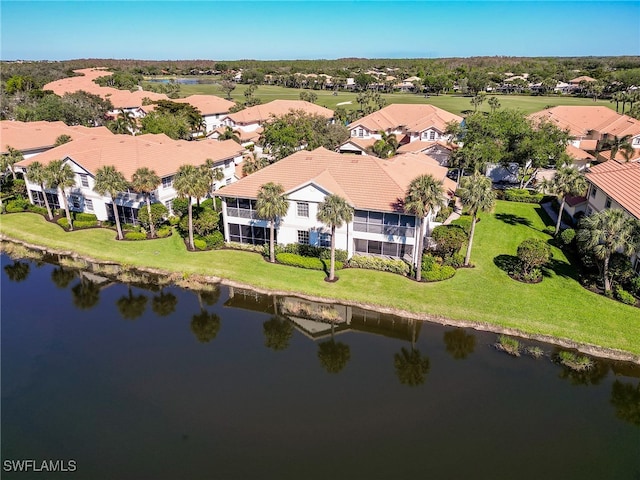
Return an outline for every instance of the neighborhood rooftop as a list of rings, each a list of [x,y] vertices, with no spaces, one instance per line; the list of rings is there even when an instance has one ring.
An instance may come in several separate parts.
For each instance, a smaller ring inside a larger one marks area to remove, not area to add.
[[[563,130],[568,129],[570,134],[577,137],[588,135],[590,131],[621,137],[628,135],[634,136],[640,134],[640,121],[626,115],[620,115],[610,108],[603,106],[556,106],[530,115],[530,119],[537,120],[546,119]]]
[[[592,166],[586,176],[588,180],[599,188],[636,218],[640,218],[640,163],[634,162],[625,163],[609,162],[611,161],[594,166]]]
[[[273,101],[247,108],[238,112],[230,114],[227,117],[237,124],[261,123],[267,121],[274,116],[282,116],[287,114],[291,111],[302,110],[306,113],[319,115],[329,119],[333,118],[334,112],[327,108],[302,100],[273,100]]]
[[[463,119],[459,116],[446,111],[432,105],[408,104],[391,104],[354,122],[348,126],[351,130],[360,125],[370,131],[387,131],[402,127],[407,131],[418,132],[434,127],[443,133],[447,123],[452,122],[460,123]]]

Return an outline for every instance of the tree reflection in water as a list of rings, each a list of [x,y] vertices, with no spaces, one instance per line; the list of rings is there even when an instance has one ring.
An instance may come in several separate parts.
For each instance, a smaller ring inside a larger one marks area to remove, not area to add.
[[[153,297],[151,307],[153,312],[160,316],[168,316],[176,310],[178,299],[174,294],[170,293],[165,293],[161,290],[160,294]]]
[[[52,281],[56,287],[62,289],[66,289],[73,280],[77,277],[77,272],[71,269],[67,269],[62,266],[59,266],[52,270],[51,277]]]
[[[4,269],[10,281],[17,282],[25,281],[28,277],[30,272],[30,263],[14,260],[14,263],[11,265],[5,265]]]
[[[401,352],[394,354],[394,364],[397,376],[401,384],[412,386],[419,386],[425,382],[425,377],[429,370],[430,366],[430,362],[428,357],[422,355],[420,351],[412,347],[410,350],[402,346]]]
[[[208,343],[216,337],[220,329],[220,325],[221,319],[217,314],[209,312],[203,309],[197,314],[193,315],[190,326],[192,331],[200,343]]]
[[[335,323],[331,322],[331,339],[327,341],[320,343],[318,347],[318,358],[323,368],[329,373],[338,373],[343,370],[350,359],[350,347],[344,343],[335,341],[334,334],[334,329]]]
[[[128,295],[120,297],[116,302],[118,310],[120,313],[123,319],[130,320],[135,320],[144,314],[148,299],[145,295],[133,295],[131,285],[128,285]]]
[[[80,282],[72,288],[72,298],[75,306],[80,309],[86,310],[91,309],[99,303],[100,295],[100,286],[96,283],[86,278],[81,273],[80,278]]]
[[[468,333],[463,329],[459,328],[454,328],[456,329],[446,331],[443,336],[443,340],[445,344],[447,352],[455,359],[464,359],[474,351],[475,347],[475,335]]]
[[[265,346],[276,351],[281,351],[287,349],[293,334],[294,328],[290,321],[277,315],[274,315],[268,320],[264,322],[263,327],[265,338]]]
[[[610,402],[615,408],[616,412],[616,416],[620,419],[640,427],[640,381],[635,387],[630,383],[624,383],[616,379],[612,385]]]

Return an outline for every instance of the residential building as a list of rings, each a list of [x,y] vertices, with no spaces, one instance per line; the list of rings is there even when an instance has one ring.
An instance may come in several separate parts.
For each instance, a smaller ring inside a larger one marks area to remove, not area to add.
[[[330,230],[316,219],[319,206],[329,194],[340,195],[354,210],[354,219],[336,230],[336,248],[346,250],[349,257],[355,254],[402,258],[415,263],[418,253],[414,248],[419,234],[416,230],[416,216],[404,213],[402,205],[411,179],[423,174],[429,174],[443,183],[445,193],[442,200],[451,200],[456,184],[446,177],[447,170],[436,161],[421,153],[409,153],[384,160],[371,156],[346,156],[321,148],[311,151],[299,151],[216,192],[222,198],[225,241],[258,244],[269,242],[269,222],[258,218],[256,211],[256,200],[261,186],[270,182],[282,185],[289,203],[288,213],[277,224],[276,242],[281,245],[300,243],[318,246],[330,246]],[[423,224],[423,234],[429,234],[433,227],[439,224],[434,221],[438,210],[429,212]]]
[[[586,215],[611,208],[622,210],[631,217],[640,220],[640,163],[636,162],[619,163],[615,162],[607,162],[591,167],[585,176],[589,184],[589,189],[587,197]],[[635,271],[640,274],[640,256],[636,255],[632,259]]]
[[[236,103],[214,95],[192,95],[184,98],[171,99],[172,102],[189,104],[198,109],[202,115],[206,125],[206,132],[209,133],[221,126],[224,118],[228,115],[229,111]]]
[[[243,148],[232,140],[220,142],[211,140],[195,142],[180,140],[173,140],[163,134],[137,136],[121,135],[83,137],[17,163],[16,170],[27,172],[30,164],[36,160],[46,166],[53,160],[61,160],[70,165],[76,175],[76,185],[66,192],[71,211],[94,213],[99,220],[107,220],[112,218],[111,198],[102,196],[93,190],[97,170],[105,166],[112,165],[123,174],[127,181],[131,181],[133,173],[139,168],[146,167],[154,171],[161,179],[161,183],[152,194],[153,201],[162,203],[171,210],[171,202],[177,195],[173,187],[173,179],[180,166],[187,164],[197,166],[205,164],[207,159],[213,160],[216,168],[222,168],[225,178],[214,186],[214,190],[235,181],[235,165],[242,160]],[[137,211],[144,203],[144,197],[134,192],[128,191],[118,196],[115,201],[119,208],[122,221],[128,223],[136,223]],[[26,184],[30,202],[39,205],[44,205],[44,193],[54,209],[64,205],[56,189],[47,189],[43,193],[41,187],[27,180]]]

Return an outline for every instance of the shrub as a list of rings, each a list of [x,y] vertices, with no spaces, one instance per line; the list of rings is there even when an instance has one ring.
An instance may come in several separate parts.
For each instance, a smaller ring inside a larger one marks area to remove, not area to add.
[[[443,264],[444,265],[450,266],[456,268],[461,268],[464,264],[465,256],[459,253],[457,253],[445,258],[444,257]]]
[[[18,199],[10,200],[6,205],[6,213],[13,213],[22,212],[28,209],[30,204],[28,200],[20,198]]]
[[[179,224],[180,222],[180,217],[178,216],[170,216],[168,220],[169,220],[170,225],[175,226]]]
[[[156,232],[158,238],[163,238],[168,237],[171,233],[171,227],[169,226],[164,226],[159,228]]]
[[[74,228],[80,229],[85,228],[96,227],[98,224],[97,220],[89,221],[84,221],[74,220],[73,223]]]
[[[630,293],[626,291],[620,286],[616,286],[614,292],[614,297],[619,301],[628,305],[635,305],[636,301],[635,297]]]
[[[141,232],[141,227],[137,226],[133,224],[127,223],[125,223],[121,225],[122,230],[124,231],[128,231]]]
[[[636,276],[630,280],[629,283],[629,287],[632,292],[637,295],[640,295],[640,276]]]
[[[453,277],[456,272],[455,268],[448,266],[442,266],[436,263],[430,270],[422,270],[422,277],[423,281],[432,282],[437,281],[441,281],[446,280]]]
[[[150,224],[152,223],[155,228],[159,227],[162,223],[168,212],[167,208],[161,203],[152,203],[151,206],[151,221],[150,221],[148,212],[146,204],[141,205],[138,214],[138,220],[145,229],[150,230]]]
[[[317,270],[327,270],[330,266],[328,261],[324,260],[324,261],[316,257],[306,257],[292,253],[282,252],[276,255],[277,261],[282,264],[301,268]],[[335,261],[335,268],[337,270],[343,268],[343,263],[339,261]]]
[[[348,255],[347,250],[335,249],[335,260],[343,263],[347,261]],[[330,260],[331,252],[331,248],[319,247],[314,247],[320,249],[319,258],[321,259]]]
[[[254,252],[258,253],[262,253],[263,255],[268,257],[269,253],[268,252],[268,244],[261,245],[257,245],[235,242],[229,242],[227,245],[229,248],[238,250]],[[264,253],[264,249],[266,245],[267,251],[266,256]],[[278,251],[277,248],[278,247],[276,244],[276,251]]]
[[[543,232],[551,236],[554,236],[555,234],[555,227],[553,226],[546,226],[543,230]]]
[[[199,203],[201,208],[210,209],[214,210],[214,206],[213,199],[211,198],[207,198],[207,199]]]
[[[442,253],[444,257],[448,257],[458,253],[467,240],[468,235],[460,226],[454,225],[442,225],[433,229],[431,237],[437,244],[437,250]]]
[[[423,271],[427,270],[427,271],[432,269],[435,264],[437,264],[437,261],[435,257],[434,257],[430,254],[423,254],[421,267]]]
[[[576,233],[574,229],[570,228],[569,228],[562,230],[560,234],[560,238],[562,242],[565,246],[567,246],[571,244],[575,238]]]
[[[436,217],[435,221],[438,222],[443,222],[450,216],[453,211],[452,207],[447,206],[440,209]]]
[[[194,239],[194,245],[197,250],[206,250],[207,248],[207,244],[205,240],[203,239],[197,238],[199,239]]]
[[[544,194],[540,193],[532,193],[528,190],[524,189],[514,189],[506,189],[504,193],[504,198],[508,201],[520,202],[525,203],[539,203],[544,199]]]
[[[57,220],[58,225],[59,225],[66,230],[70,229],[69,228],[69,224],[68,221],[66,217],[64,217]]]
[[[520,356],[520,342],[516,339],[509,337],[505,335],[500,335],[496,344],[495,343],[496,348],[514,356]]]
[[[530,238],[525,240],[518,246],[517,255],[520,260],[521,268],[521,273],[524,275],[529,275],[534,268],[538,268],[548,263],[552,256],[550,246],[541,239]]]
[[[46,207],[36,206],[38,205],[29,204],[28,209],[30,211],[34,213],[40,214],[44,216],[48,215],[48,213]]]
[[[408,276],[410,272],[410,266],[404,261],[397,259],[387,259],[378,257],[354,255],[349,261],[349,266],[355,268],[359,268],[390,272],[406,276]]]
[[[180,217],[188,215],[188,211],[189,199],[180,197],[178,197],[172,200],[172,210],[174,214]]]
[[[147,237],[146,233],[133,231],[129,231],[123,235],[126,240],[129,240],[136,241],[141,240],[145,240]]]
[[[558,359],[560,363],[574,370],[579,371],[587,370],[593,367],[593,361],[585,356],[581,356],[571,352],[565,351],[561,351],[558,355]]]
[[[87,213],[74,213],[73,218],[73,220],[82,222],[89,221],[96,221],[97,223],[97,217],[95,214]],[[75,227],[75,223],[74,221],[74,225]]]
[[[216,231],[211,234],[205,236],[204,239],[208,248],[213,249],[222,247],[224,244],[224,236],[220,231]]]
[[[450,224],[451,225],[457,226],[461,228],[465,233],[468,236],[470,232],[472,223],[472,216],[468,216],[464,215],[466,216],[462,216],[457,219],[452,221]]]

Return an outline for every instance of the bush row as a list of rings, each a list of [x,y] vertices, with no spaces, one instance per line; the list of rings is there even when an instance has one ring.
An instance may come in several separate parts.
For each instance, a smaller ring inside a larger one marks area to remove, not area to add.
[[[297,244],[280,245],[274,245],[276,254],[281,253],[290,253],[306,257],[311,257],[329,260],[330,258],[331,252],[330,248],[301,244]],[[343,263],[347,261],[348,253],[346,250],[335,249],[335,260]],[[266,242],[263,247],[263,254],[268,257],[269,255],[269,242]]]
[[[292,253],[282,252],[276,255],[277,261],[282,264],[302,268],[316,270],[326,270],[330,268],[330,261],[314,257],[307,257]],[[343,262],[339,261],[335,261],[335,269],[338,270],[343,268]]]
[[[504,191],[504,199],[510,201],[526,203],[539,203],[544,199],[544,194],[540,193],[532,193],[526,189],[517,189],[508,189]]]
[[[389,272],[406,276],[410,274],[411,266],[402,260],[386,259],[378,257],[364,256],[354,255],[349,261],[349,267],[376,270]]]

